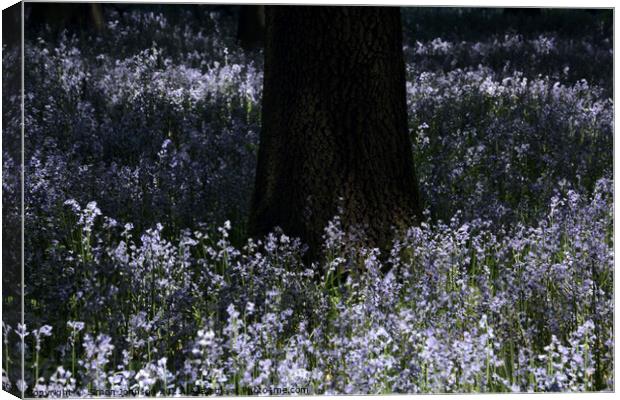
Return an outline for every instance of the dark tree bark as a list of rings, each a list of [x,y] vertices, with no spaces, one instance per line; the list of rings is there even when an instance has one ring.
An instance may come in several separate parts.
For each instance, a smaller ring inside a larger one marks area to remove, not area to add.
[[[341,218],[345,229],[363,229],[367,244],[386,246],[391,239],[392,227],[408,226],[420,217],[420,207],[407,122],[405,70],[402,47],[402,35],[399,9],[386,7],[315,7],[275,6],[266,8],[266,34],[263,118],[250,229],[254,235],[263,235],[279,225],[288,235],[301,237],[310,247],[311,254],[317,255],[320,250],[325,226],[342,208]]]
[[[237,38],[241,46],[246,49],[252,49],[262,46],[264,42],[265,21],[264,6],[262,5],[241,5],[239,12]]]

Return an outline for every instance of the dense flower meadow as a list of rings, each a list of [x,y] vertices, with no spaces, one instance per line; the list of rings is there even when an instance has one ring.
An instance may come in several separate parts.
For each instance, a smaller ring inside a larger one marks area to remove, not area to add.
[[[106,31],[96,36],[39,33],[26,37],[25,155],[25,324],[6,316],[3,321],[3,386],[35,396],[222,394],[281,394],[282,387],[294,394],[581,391],[613,390],[613,103],[611,96],[612,39],[572,38],[549,32],[495,34],[482,41],[405,38],[409,124],[426,221],[397,236],[389,253],[363,247],[341,227],[337,214],[325,230],[323,258],[311,264],[304,262],[304,244],[278,230],[262,239],[247,239],[245,225],[253,185],[260,120],[262,81],[262,53],[240,49],[235,42],[233,16],[200,7],[201,13],[171,15],[159,10],[113,13]],[[16,200],[20,197],[16,143],[3,140],[3,197]],[[14,71],[16,55],[5,49],[3,73]],[[18,97],[2,99],[14,107],[4,114],[19,119]],[[18,364],[21,339],[25,345],[25,380]],[[6,210],[5,221],[19,217]],[[18,300],[4,294],[5,305]]]

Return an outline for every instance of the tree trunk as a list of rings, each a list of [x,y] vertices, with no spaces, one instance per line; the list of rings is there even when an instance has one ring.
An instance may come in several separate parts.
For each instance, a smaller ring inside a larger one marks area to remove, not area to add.
[[[405,73],[399,8],[385,7],[317,7],[275,6],[266,8],[266,36],[263,102],[263,123],[260,141],[255,189],[250,220],[251,234],[262,235],[279,226],[289,235],[300,237],[309,247],[313,258],[320,250],[325,226],[341,209],[340,216],[345,230],[362,231],[365,243],[382,247],[389,245],[393,227],[408,226],[420,218],[420,207],[407,121]]]
[[[264,42],[265,18],[263,5],[242,5],[240,8],[238,22],[237,38],[241,46],[246,49],[252,49],[262,46]]]

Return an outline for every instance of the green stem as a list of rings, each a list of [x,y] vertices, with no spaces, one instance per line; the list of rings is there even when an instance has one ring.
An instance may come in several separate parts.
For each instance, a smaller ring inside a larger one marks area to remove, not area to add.
[[[39,373],[39,350],[37,349],[35,353],[35,383],[34,381],[35,387],[38,381]]]
[[[72,345],[72,375],[75,379],[75,363],[76,359],[75,342],[75,336]]]
[[[5,345],[6,348],[5,353],[5,369],[7,377],[8,379],[9,375],[9,364],[10,360],[9,353],[9,349],[8,342],[6,342]]]

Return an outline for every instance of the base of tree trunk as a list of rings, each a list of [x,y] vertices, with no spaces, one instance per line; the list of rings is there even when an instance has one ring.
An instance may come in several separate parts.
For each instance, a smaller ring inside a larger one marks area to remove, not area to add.
[[[406,227],[420,220],[420,206],[407,121],[405,70],[402,46],[402,35],[399,9],[394,7],[307,7],[275,6],[266,8],[266,27],[265,68],[263,100],[263,125],[260,139],[256,183],[250,224],[252,234],[261,236],[279,225],[287,234],[299,237],[310,246],[310,255],[320,254],[325,227],[339,213],[345,231],[357,231],[366,244],[384,248],[390,245],[394,227]]]

